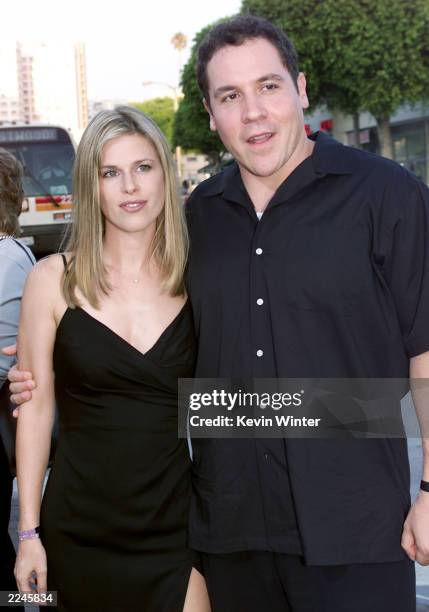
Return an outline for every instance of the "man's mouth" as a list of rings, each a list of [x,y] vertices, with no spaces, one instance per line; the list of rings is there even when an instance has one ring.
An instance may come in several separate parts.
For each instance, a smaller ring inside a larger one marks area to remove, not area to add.
[[[247,141],[249,144],[256,145],[263,144],[267,142],[273,137],[274,133],[272,132],[265,132],[263,133],[257,134],[248,138]]]

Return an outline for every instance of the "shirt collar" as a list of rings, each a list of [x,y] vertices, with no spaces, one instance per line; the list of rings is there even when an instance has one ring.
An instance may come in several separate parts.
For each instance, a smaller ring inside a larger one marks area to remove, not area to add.
[[[314,141],[315,145],[311,158],[315,175],[322,176],[329,174],[351,174],[354,169],[354,161],[352,157],[347,154],[348,147],[340,143],[323,132],[319,131],[311,135],[310,139]],[[235,161],[215,177],[211,185],[207,187],[206,196],[214,196],[222,193],[226,199],[230,199],[234,201],[242,200],[244,188],[239,176],[239,168]]]
[[[355,168],[355,161],[353,156],[349,155],[351,149],[332,138],[323,132],[319,131],[308,137],[315,142],[315,146],[311,158],[316,175],[339,174],[352,174]]]
[[[206,190],[205,195],[212,196],[223,194],[225,198],[234,200],[243,198],[243,190],[244,188],[242,183],[238,165],[234,160],[233,162],[217,175],[210,179],[211,183]]]

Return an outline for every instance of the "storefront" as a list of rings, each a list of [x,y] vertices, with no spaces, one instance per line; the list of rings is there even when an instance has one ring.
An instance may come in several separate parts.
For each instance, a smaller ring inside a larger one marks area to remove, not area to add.
[[[415,174],[423,181],[429,184],[429,107],[421,104],[413,107],[403,106],[391,119],[391,131],[393,147],[393,155],[395,160]],[[331,134],[338,140],[351,146],[355,146],[355,136],[352,117],[332,112],[327,109],[320,109],[306,117],[306,127],[308,134],[321,129]],[[369,151],[376,153],[380,152],[376,123],[373,117],[367,113],[362,113],[360,117],[360,146]]]

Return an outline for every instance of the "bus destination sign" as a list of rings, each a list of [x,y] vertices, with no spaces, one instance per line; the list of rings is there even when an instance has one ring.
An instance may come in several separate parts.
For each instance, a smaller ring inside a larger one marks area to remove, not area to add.
[[[57,130],[54,128],[37,128],[31,127],[27,128],[0,129],[0,143],[7,143],[26,142],[30,141],[34,142],[49,141],[57,140]]]

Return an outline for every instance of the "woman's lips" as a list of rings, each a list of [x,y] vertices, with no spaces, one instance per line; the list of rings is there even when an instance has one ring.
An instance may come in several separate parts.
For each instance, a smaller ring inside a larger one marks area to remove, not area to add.
[[[132,201],[124,202],[120,204],[120,208],[126,211],[131,213],[140,211],[146,204],[146,201],[140,200],[142,201]]]

